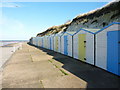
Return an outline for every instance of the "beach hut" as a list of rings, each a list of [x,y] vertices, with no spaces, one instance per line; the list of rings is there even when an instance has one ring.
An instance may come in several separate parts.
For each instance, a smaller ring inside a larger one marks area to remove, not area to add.
[[[49,46],[50,50],[54,50],[54,38],[55,34],[53,34],[48,37],[49,41]]]
[[[39,38],[41,37],[35,37],[35,45],[38,46],[39,46]]]
[[[33,36],[30,40],[30,44],[33,44],[34,46],[34,38]]]
[[[73,44],[72,41],[73,43],[72,36],[75,32],[65,32],[61,37],[61,53],[72,57],[73,56],[72,51],[73,51],[73,47],[72,44]]]
[[[49,36],[47,34],[46,39],[46,49],[49,49]]]
[[[33,37],[32,40],[31,44],[35,45],[36,46],[43,47],[43,37]]]
[[[98,29],[90,29],[84,30],[86,29],[81,29],[77,31],[73,36],[73,57],[80,60],[84,62],[86,62],[90,64],[94,65],[95,61],[94,63],[94,39],[95,37],[94,32]]]
[[[43,37],[41,37],[40,42],[40,47],[43,47]]]
[[[51,40],[50,36],[47,37],[48,43],[48,49],[51,49]]]
[[[42,36],[42,47],[45,48],[45,36]]]
[[[61,32],[59,33],[58,34],[58,52],[61,53],[61,46],[62,42],[61,38],[64,33],[65,32]]]
[[[43,37],[41,37],[41,47],[45,46],[44,45],[43,41]]]
[[[43,46],[42,45],[41,37],[37,37],[37,46],[39,47]]]
[[[54,51],[59,52],[60,52],[61,44],[61,37],[64,33],[65,32],[60,32],[54,35]]]
[[[43,39],[43,45],[44,43],[43,47],[47,49],[48,49],[48,36],[44,36]]]
[[[40,47],[44,47],[43,38],[44,37],[38,37],[38,46]]]
[[[35,36],[33,39],[33,45],[37,46],[35,45],[37,45],[37,41]]]
[[[35,36],[34,40],[35,42],[35,47],[37,44],[37,40]]]
[[[120,55],[120,29],[117,27],[120,27],[120,23],[116,22],[113,23],[105,27],[97,32],[96,33],[96,61],[95,65],[110,72],[111,72],[120,76],[120,57],[119,59]]]
[[[31,40],[32,42],[30,43],[34,45],[34,37],[33,36]]]
[[[54,51],[58,52],[58,35],[56,33],[54,36]]]
[[[29,43],[32,44],[33,44],[33,38],[32,36],[29,40]]]

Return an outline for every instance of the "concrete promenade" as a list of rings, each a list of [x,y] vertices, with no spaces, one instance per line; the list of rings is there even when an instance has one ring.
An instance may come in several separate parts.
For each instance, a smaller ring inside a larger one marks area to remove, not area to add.
[[[36,48],[38,47],[31,46],[25,43],[23,43],[22,49],[16,51],[8,61],[3,67],[2,80],[2,88],[117,88],[119,87],[119,83],[120,77],[118,77],[101,69],[95,67],[81,62],[75,59],[63,55],[50,50],[45,49],[41,48]]]

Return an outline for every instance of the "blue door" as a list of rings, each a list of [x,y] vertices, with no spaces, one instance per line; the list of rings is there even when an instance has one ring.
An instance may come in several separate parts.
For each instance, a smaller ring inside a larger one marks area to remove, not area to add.
[[[50,38],[50,50],[52,49],[52,45],[51,44],[52,44],[51,40],[51,36]]]
[[[67,36],[64,36],[64,54],[67,55],[68,55],[68,40]]]
[[[108,71],[120,76],[120,57],[119,59],[120,55],[120,31],[109,31],[107,34],[107,69]]]

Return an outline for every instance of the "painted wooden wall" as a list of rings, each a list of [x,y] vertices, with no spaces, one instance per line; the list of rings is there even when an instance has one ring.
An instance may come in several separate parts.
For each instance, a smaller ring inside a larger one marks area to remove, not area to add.
[[[67,33],[64,33],[61,37],[58,35],[45,36],[40,38],[36,37],[33,38],[32,43],[37,46],[41,46],[45,48],[46,48],[59,52],[68,56],[70,56],[80,60],[96,66],[106,70],[120,76],[120,35],[120,31],[118,27],[120,27],[120,23],[113,23],[101,29],[96,32],[90,33],[92,32],[82,29],[76,32],[75,34],[71,35]]]
[[[119,24],[115,24],[108,26],[108,27],[101,30],[101,31],[96,34],[96,61],[95,65],[103,69],[107,70],[107,32],[110,31],[117,31],[119,26],[120,26]]]

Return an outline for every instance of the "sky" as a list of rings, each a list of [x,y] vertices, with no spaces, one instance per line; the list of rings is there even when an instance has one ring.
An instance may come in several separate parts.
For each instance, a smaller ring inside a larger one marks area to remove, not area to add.
[[[39,33],[44,31],[48,28],[52,26],[57,25],[64,24],[66,21],[71,20],[78,15],[88,12],[97,8],[99,8],[103,6],[109,2],[5,2],[0,5],[0,28],[0,40],[27,40],[31,38],[29,37],[34,37]]]

